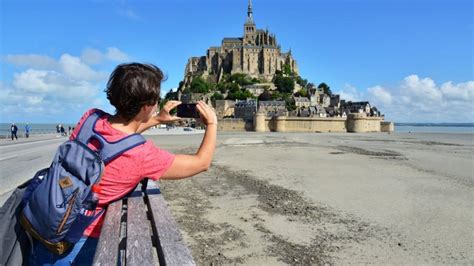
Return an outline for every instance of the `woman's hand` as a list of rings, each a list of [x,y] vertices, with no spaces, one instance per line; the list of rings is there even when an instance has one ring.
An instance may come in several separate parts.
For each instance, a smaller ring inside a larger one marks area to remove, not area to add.
[[[201,118],[203,123],[207,126],[211,124],[213,124],[217,125],[217,117],[215,112],[212,108],[202,101],[198,101],[196,107],[199,112]]]
[[[136,130],[133,131],[136,133],[142,133],[150,128],[159,124],[170,123],[181,119],[175,116],[170,115],[170,111],[178,106],[182,102],[176,101],[168,101],[163,107],[158,114],[154,114],[145,121],[141,122]],[[147,115],[151,115],[150,112],[155,113],[157,108],[156,105],[151,105],[149,106],[143,106],[142,109]]]
[[[177,106],[182,103],[179,101],[169,101],[165,103],[165,104],[158,114],[157,114],[155,118],[158,123],[162,124],[171,123],[180,119],[179,117],[170,115],[170,111],[177,107]]]

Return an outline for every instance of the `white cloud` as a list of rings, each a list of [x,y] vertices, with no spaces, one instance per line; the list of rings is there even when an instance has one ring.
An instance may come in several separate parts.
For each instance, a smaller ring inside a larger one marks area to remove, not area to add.
[[[96,49],[88,48],[84,49],[81,55],[80,60],[89,65],[94,65],[99,64],[105,61],[118,62],[122,62],[129,61],[131,57],[119,49],[115,47],[108,47],[105,53],[103,53],[100,51]]]
[[[93,69],[83,62],[77,57],[72,56],[68,54],[63,54],[59,60],[59,64],[63,73],[71,78],[78,80],[83,80],[94,81],[103,79],[107,76],[105,73],[101,73],[93,70]]]
[[[402,80],[399,85],[393,88],[385,88],[379,85],[367,89],[369,99],[372,105],[377,106],[388,118],[398,122],[474,122],[474,109],[472,105],[474,102],[474,81],[469,81],[461,83],[455,84],[451,81],[443,83],[441,86],[436,85],[435,81],[429,77],[421,78],[416,75],[409,75]]]
[[[103,55],[99,50],[90,48],[86,48],[82,53],[80,59],[85,63],[90,65],[94,64],[98,64],[102,62],[104,60],[104,56]]]
[[[109,60],[119,62],[129,61],[130,59],[130,57],[126,54],[119,50],[118,48],[114,47],[108,47],[107,50],[106,56]]]
[[[49,85],[54,84],[54,80],[57,80],[60,75],[58,72],[50,71],[29,69],[19,74],[14,74],[13,86],[25,92],[40,93],[49,93],[54,91],[54,88]]]
[[[454,84],[450,81],[443,84],[442,85],[440,90],[443,95],[443,97],[449,100],[452,100],[469,102],[473,103],[474,101],[474,81],[469,81],[464,83]]]
[[[392,96],[387,90],[380,86],[376,86],[367,89],[368,93],[371,95],[381,103],[384,105],[391,105],[392,101]]]
[[[58,66],[56,61],[52,58],[48,56],[42,55],[32,54],[28,54],[30,55],[9,55],[5,56],[5,61],[11,64],[19,66],[35,68],[48,69],[56,69]]]
[[[79,103],[92,100],[98,91],[97,86],[87,81],[70,79],[66,75],[53,71],[47,71],[29,69],[19,74],[15,74],[13,82],[13,86],[15,90],[10,91],[9,96],[20,96],[26,98],[30,104],[41,104],[43,100],[54,100],[65,101],[68,103]]]
[[[402,94],[409,96],[412,100],[417,101],[427,102],[428,101],[439,102],[442,97],[442,93],[431,78],[425,78],[421,79],[416,75],[412,75],[405,77],[400,86]]]
[[[120,60],[129,59],[128,55],[114,47],[110,47],[104,52],[91,48],[85,49],[79,57],[67,53],[63,54],[57,59],[44,55],[8,55],[4,57],[4,61],[17,67],[24,67],[24,69],[12,74],[11,81],[0,81],[0,112],[4,119],[29,119],[34,116],[40,119],[56,119],[61,116],[70,119],[78,116],[91,107],[108,108],[102,90],[107,80],[110,70],[108,65],[106,73],[98,68],[98,66],[105,67],[104,63]]]
[[[352,102],[360,101],[364,100],[363,94],[359,91],[355,87],[350,84],[345,84],[343,89],[339,91],[332,93],[339,94],[341,98],[347,101],[354,101]]]

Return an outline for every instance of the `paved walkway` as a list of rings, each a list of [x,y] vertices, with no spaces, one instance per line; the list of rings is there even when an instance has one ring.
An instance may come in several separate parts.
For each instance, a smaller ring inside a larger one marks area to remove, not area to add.
[[[64,139],[65,142],[67,139],[67,137],[54,134],[39,134],[37,135],[32,135],[31,134],[29,138],[21,137],[19,135],[19,139],[11,140],[11,138],[4,138],[0,139],[0,146],[16,145],[22,143],[28,143],[40,141],[44,140],[57,139]]]

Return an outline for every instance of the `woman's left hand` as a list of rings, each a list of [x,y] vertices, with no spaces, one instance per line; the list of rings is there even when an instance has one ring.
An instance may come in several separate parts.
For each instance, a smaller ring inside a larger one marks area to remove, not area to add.
[[[163,124],[166,123],[171,123],[175,121],[182,119],[176,116],[172,116],[169,112],[182,103],[179,101],[169,101],[165,103],[163,107],[158,114],[157,114],[155,118],[157,121],[158,122]]]

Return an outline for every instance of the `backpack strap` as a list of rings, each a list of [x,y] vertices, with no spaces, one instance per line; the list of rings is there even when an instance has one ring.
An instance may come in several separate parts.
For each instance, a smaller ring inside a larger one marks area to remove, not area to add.
[[[99,141],[101,145],[100,149],[97,151],[100,157],[101,157],[105,164],[109,162],[117,157],[123,153],[129,150],[146,142],[145,138],[141,135],[136,133],[127,136],[119,140],[114,142],[110,142],[105,139],[102,135],[95,131],[95,125],[99,118],[106,114],[102,110],[97,110],[88,117],[86,119],[82,125],[76,138],[80,142],[87,145],[91,140],[91,139],[95,139]]]

